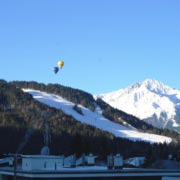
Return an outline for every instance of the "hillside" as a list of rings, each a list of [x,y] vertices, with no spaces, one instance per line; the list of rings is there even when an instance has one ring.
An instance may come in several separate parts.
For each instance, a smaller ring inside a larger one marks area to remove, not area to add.
[[[76,105],[74,103],[70,102],[63,98],[59,96],[35,90],[23,89],[23,91],[32,94],[34,99],[35,99],[51,107],[54,107],[63,111],[65,114],[73,116],[74,119],[81,122],[92,126],[102,130],[113,134],[114,136],[123,138],[127,138],[134,141],[146,141],[152,143],[165,143],[163,142],[169,143],[173,140],[170,138],[163,136],[152,134],[139,132],[134,128],[131,126],[127,126],[127,124],[122,125],[114,122],[106,118],[102,115],[102,109],[98,106],[96,104],[96,107],[94,111],[89,110],[89,109],[79,105],[74,106]]]
[[[2,136],[0,136],[2,141],[5,143],[3,137],[6,137],[6,141],[9,145],[12,141],[12,147],[7,145],[7,147],[2,149],[1,153],[5,151],[7,152],[16,151],[19,149],[19,145],[24,141],[30,140],[37,141],[36,146],[38,147],[31,147],[27,147],[21,150],[25,152],[30,150],[34,151],[30,153],[39,153],[40,149],[43,145],[43,139],[44,121],[47,120],[51,127],[52,141],[51,145],[54,153],[66,151],[67,154],[71,152],[70,146],[74,146],[73,143],[73,139],[77,136],[81,136],[88,141],[92,141],[93,138],[97,137],[97,142],[102,138],[106,139],[110,142],[113,137],[111,134],[105,133],[91,126],[86,125],[78,122],[74,120],[72,116],[66,115],[63,111],[52,108],[37,101],[29,94],[24,92],[20,89],[13,85],[2,80],[0,82],[0,99],[1,103],[0,108],[0,125]],[[6,135],[6,131],[9,132],[9,129],[13,129],[12,132],[13,132],[12,139],[8,139],[10,133]],[[88,151],[88,147],[83,147],[86,148],[85,152]],[[59,143],[55,143],[58,139]],[[34,136],[37,138],[31,139]],[[26,145],[29,143],[26,141]],[[14,146],[14,141],[16,143]],[[76,146],[72,148],[77,148]],[[39,135],[39,138],[36,137]]]
[[[74,89],[70,87],[66,87],[58,84],[50,84],[46,85],[41,83],[34,82],[18,81],[14,81],[10,83],[21,89],[26,89],[39,90],[39,91],[57,95],[62,97],[66,99],[68,101],[72,102],[72,103],[81,105],[87,108],[92,111],[94,111],[96,107],[96,105],[100,106],[102,110],[102,114],[110,120],[118,123],[124,125],[126,124],[135,128],[139,130],[143,130],[144,131],[156,129],[157,128],[153,128],[153,126],[146,123],[142,121],[134,116],[128,114],[120,110],[112,108],[110,105],[104,102],[100,99],[94,99],[94,97],[90,94],[86,92],[82,91],[78,89]]]
[[[145,156],[151,154],[150,159],[155,158],[156,156],[164,158],[170,152],[177,153],[178,144],[151,144],[141,141],[132,141],[128,139],[123,139],[112,134],[101,130],[91,125],[88,125],[77,120],[73,115],[69,115],[61,109],[58,109],[40,102],[34,99],[33,96],[28,93],[23,92],[22,88],[30,88],[29,86],[33,86],[33,89],[39,89],[34,86],[46,88],[46,93],[50,90],[56,90],[57,94],[61,92],[61,94],[63,89],[66,97],[62,97],[67,101],[67,95],[70,99],[72,97],[76,103],[68,100],[69,103],[73,103],[73,108],[77,115],[78,114],[84,113],[84,110],[94,112],[97,110],[98,105],[102,110],[98,117],[104,115],[108,116],[108,112],[113,110],[110,106],[99,100],[94,100],[93,96],[85,92],[71,88],[58,85],[46,85],[35,82],[7,82],[1,79],[0,84],[0,143],[4,145],[0,147],[0,153],[15,152],[29,154],[38,154],[43,146],[44,145],[43,138],[44,122],[48,121],[51,131],[51,139],[50,148],[52,154],[68,154],[75,153],[79,154],[83,152],[86,153],[92,152],[97,154],[106,155],[110,153],[121,153],[124,157],[137,156]],[[117,111],[125,116],[123,117],[118,117],[111,115],[111,122],[116,121],[120,119],[121,123],[126,123],[126,128],[131,126],[126,119],[127,116],[131,121],[134,117],[120,111]],[[65,94],[71,92],[72,96]],[[26,83],[27,86],[19,86]],[[76,95],[80,93],[80,96]],[[78,107],[82,106],[82,109]],[[106,109],[104,111],[102,107]]]

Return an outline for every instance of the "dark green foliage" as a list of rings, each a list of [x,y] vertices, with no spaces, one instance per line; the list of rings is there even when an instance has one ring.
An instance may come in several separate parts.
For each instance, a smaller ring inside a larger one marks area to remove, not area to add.
[[[83,113],[81,109],[78,105],[74,105],[73,109],[80,114],[83,115]]]

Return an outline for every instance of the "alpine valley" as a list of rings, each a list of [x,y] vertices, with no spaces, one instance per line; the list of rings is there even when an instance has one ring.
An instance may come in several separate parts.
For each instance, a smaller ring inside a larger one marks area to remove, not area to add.
[[[158,128],[164,129],[168,129],[176,131],[180,134],[180,91],[172,88],[156,80],[147,79],[140,83],[136,83],[124,89],[122,89],[110,93],[102,94],[95,96],[100,98],[113,107],[123,111],[136,117]]]

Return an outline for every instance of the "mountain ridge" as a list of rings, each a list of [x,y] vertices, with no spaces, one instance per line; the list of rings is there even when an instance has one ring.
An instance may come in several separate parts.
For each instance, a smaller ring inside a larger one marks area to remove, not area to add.
[[[156,80],[147,79],[140,83],[136,83],[124,89],[122,89],[108,93],[101,94],[95,96],[103,99],[107,103],[109,103],[113,107],[135,116],[148,123],[158,128],[166,128],[180,132],[180,92],[176,89],[170,87]]]

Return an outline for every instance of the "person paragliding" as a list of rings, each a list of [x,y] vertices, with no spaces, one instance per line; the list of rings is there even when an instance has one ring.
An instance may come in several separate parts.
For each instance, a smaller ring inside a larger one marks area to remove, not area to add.
[[[58,61],[57,64],[58,67],[54,67],[54,73],[57,74],[59,70],[60,67],[62,69],[64,65],[64,61]]]

